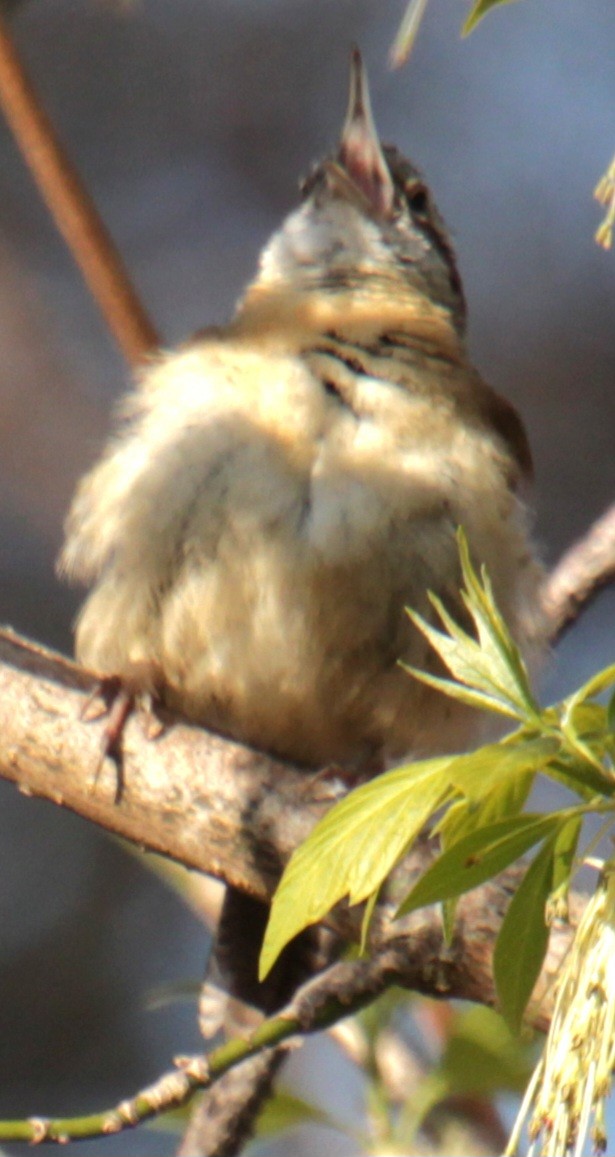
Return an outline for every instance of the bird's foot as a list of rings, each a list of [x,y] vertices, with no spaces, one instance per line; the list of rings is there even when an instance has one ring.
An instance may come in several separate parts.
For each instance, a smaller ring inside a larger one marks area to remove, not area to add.
[[[120,802],[124,787],[122,740],[126,724],[137,705],[145,711],[145,732],[148,739],[157,739],[164,729],[164,725],[156,713],[157,699],[153,694],[144,692],[138,693],[118,676],[108,676],[100,680],[86,701],[81,713],[81,718],[88,721],[93,721],[105,716],[106,720],[100,742],[100,753],[93,779],[92,792],[96,789],[105,759],[110,758],[114,763],[116,770],[116,782],[115,801]],[[100,705],[92,714],[92,705],[98,701]]]

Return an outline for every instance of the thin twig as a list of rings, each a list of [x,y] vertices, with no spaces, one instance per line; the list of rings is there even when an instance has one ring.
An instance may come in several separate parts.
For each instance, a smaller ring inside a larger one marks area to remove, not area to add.
[[[544,581],[542,599],[549,626],[549,639],[554,644],[570,628],[599,592],[615,580],[615,503],[593,524],[585,535],[568,549]]]
[[[287,1006],[279,1013],[265,1020],[248,1039],[233,1038],[206,1056],[176,1057],[174,1070],[164,1074],[151,1085],[112,1108],[81,1117],[52,1119],[35,1116],[24,1119],[0,1121],[0,1141],[58,1142],[100,1137],[132,1128],[155,1116],[186,1104],[198,1090],[207,1088],[232,1069],[248,1059],[279,1046],[295,1036],[323,1030],[371,1002],[390,982],[390,974],[400,950],[392,948],[370,960],[338,964],[301,987]]]
[[[290,1042],[294,1037],[324,1030],[369,1004],[398,978],[403,977],[408,957],[408,946],[401,940],[393,941],[369,958],[337,963],[300,987],[286,1007],[263,1022],[248,1039],[234,1038],[213,1051],[206,1057],[199,1055],[174,1059],[175,1070],[166,1073],[151,1085],[113,1108],[82,1117],[50,1119],[40,1117],[0,1122],[0,1141],[59,1142],[103,1136],[133,1127],[154,1116],[186,1104],[197,1090],[208,1088],[233,1068],[252,1058]],[[562,945],[558,944],[555,959],[561,958]],[[556,966],[553,958],[548,965],[552,969]]]
[[[75,168],[72,164],[42,106],[26,72],[4,18],[0,12],[0,104],[20,150],[58,227],[82,272],[87,285],[98,304],[117,343],[130,364],[138,364],[159,346],[159,338],[134,289],[118,252]]]

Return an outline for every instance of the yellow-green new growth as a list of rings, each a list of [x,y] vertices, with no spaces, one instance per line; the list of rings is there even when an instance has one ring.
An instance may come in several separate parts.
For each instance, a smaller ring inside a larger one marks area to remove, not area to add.
[[[408,615],[438,653],[453,676],[453,680],[431,675],[414,667],[406,667],[417,679],[473,706],[491,711],[530,725],[540,723],[540,710],[531,691],[527,670],[496,604],[489,576],[483,566],[480,579],[472,565],[467,537],[462,527],[456,531],[464,586],[461,592],[463,602],[475,625],[476,638],[469,634],[452,618],[439,598],[430,592],[429,598],[445,629],[441,631],[434,628],[420,615],[408,608]]]
[[[615,861],[605,866],[597,889],[587,906],[557,981],[555,1008],[544,1051],[529,1086],[505,1156],[510,1157],[517,1153],[521,1130],[527,1121],[531,1143],[527,1157],[581,1157],[589,1137],[596,1153],[605,1152],[607,1140],[604,1125],[606,1100],[610,1092],[615,1055],[615,971],[612,966],[615,955]]]

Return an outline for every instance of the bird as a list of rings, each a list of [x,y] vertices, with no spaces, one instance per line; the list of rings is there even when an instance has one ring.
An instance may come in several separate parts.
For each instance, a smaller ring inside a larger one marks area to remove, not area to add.
[[[60,572],[91,587],[76,623],[76,657],[102,680],[115,680],[129,697],[151,697],[188,720],[310,770],[335,766],[351,778],[372,775],[400,760],[465,750],[484,736],[484,715],[409,675],[404,665],[441,675],[441,662],[405,609],[433,620],[432,591],[458,620],[464,620],[457,532],[463,526],[474,561],[489,572],[496,601],[527,664],[534,668],[544,648],[539,591],[543,571],[533,542],[529,501],[533,461],[524,427],[514,407],[487,384],[470,361],[466,341],[466,302],[450,236],[420,171],[394,147],[381,143],[373,117],[365,68],[356,49],[351,58],[349,106],[336,150],[314,167],[301,186],[299,202],[265,245],[256,272],[228,324],[203,330],[176,349],[153,355],[122,402],[115,431],[101,457],[79,485],[67,518]],[[263,988],[257,981],[258,940],[266,921],[266,908],[230,889],[222,911],[220,963],[232,994],[272,1012],[290,996],[289,985],[313,969],[311,947],[304,944],[305,963],[282,963]],[[236,948],[249,929],[255,951]]]
[[[465,297],[449,233],[419,170],[394,147],[381,144],[373,117],[365,69],[357,49],[352,56],[349,104],[337,149],[316,166],[302,185],[300,201],[265,245],[256,272],[227,325],[205,329],[176,349],[155,354],[121,404],[117,428],[101,458],[80,483],[68,515],[59,571],[91,587],[76,624],[76,657],[101,678],[117,678],[130,693],[150,695],[193,722],[309,768],[332,764],[352,770],[467,748],[482,732],[479,712],[410,677],[401,664],[438,672],[439,661],[405,610],[432,616],[427,592],[434,591],[454,615],[463,616],[456,528],[463,526],[475,561],[487,568],[498,604],[523,655],[531,666],[542,650],[539,587],[542,570],[532,538],[527,496],[533,465],[524,426],[513,406],[484,382],[467,353]]]

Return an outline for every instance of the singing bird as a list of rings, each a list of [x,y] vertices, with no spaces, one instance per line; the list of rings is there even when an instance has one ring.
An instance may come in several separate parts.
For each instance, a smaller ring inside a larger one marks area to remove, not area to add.
[[[524,495],[532,464],[524,428],[514,408],[484,382],[467,357],[463,291],[449,235],[420,172],[395,149],[379,142],[360,56],[352,58],[350,104],[336,152],[316,166],[301,188],[301,200],[266,244],[254,276],[228,325],[200,332],[180,348],[154,356],[123,403],[118,428],[99,462],[81,482],[69,513],[60,570],[92,587],[77,621],[77,658],[102,677],[117,676],[131,692],[148,692],[192,721],[306,766],[383,767],[399,757],[462,750],[480,734],[479,713],[410,677],[399,662],[436,671],[438,662],[404,610],[409,606],[429,617],[428,590],[437,593],[454,615],[462,614],[456,529],[464,527],[475,562],[487,565],[498,603],[522,652],[530,662],[540,649],[541,623],[537,592],[542,570],[532,547]]]

